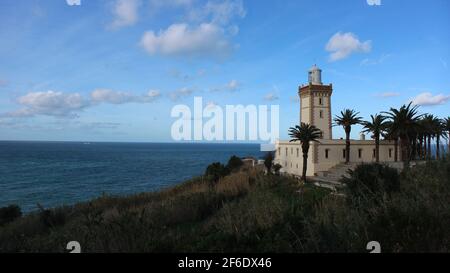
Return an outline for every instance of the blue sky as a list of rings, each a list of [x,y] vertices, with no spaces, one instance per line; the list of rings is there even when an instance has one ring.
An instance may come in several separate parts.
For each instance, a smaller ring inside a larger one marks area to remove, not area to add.
[[[419,110],[443,117],[449,116],[450,84],[449,70],[450,54],[450,2],[446,0],[368,0],[335,1],[331,0],[278,1],[236,0],[217,1],[185,0],[81,0],[79,5],[68,5],[67,0],[42,1],[32,0],[1,0],[0,5],[0,140],[139,141],[171,141],[170,129],[175,119],[169,115],[175,104],[192,105],[194,96],[202,96],[204,102],[222,106],[230,104],[280,105],[280,138],[287,138],[287,129],[298,123],[299,104],[297,100],[297,87],[307,81],[307,71],[315,62],[322,70],[324,83],[333,83],[332,109],[334,114],[345,108],[357,109],[364,118],[392,107],[397,107],[412,100],[421,106]],[[342,128],[333,128],[334,137],[344,136]],[[360,128],[354,128],[352,135],[356,138]]]

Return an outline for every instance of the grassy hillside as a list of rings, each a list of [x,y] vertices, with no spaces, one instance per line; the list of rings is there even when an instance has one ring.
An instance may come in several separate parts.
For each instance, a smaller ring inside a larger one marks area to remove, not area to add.
[[[205,178],[197,178],[170,189],[154,193],[147,193],[126,197],[104,196],[87,203],[47,210],[22,217],[0,226],[0,252],[65,252],[66,243],[74,240],[80,242],[83,252],[366,252],[366,243],[375,240],[381,242],[382,252],[450,252],[450,164],[448,160],[438,162],[430,162],[425,166],[420,166],[399,176],[381,167],[368,165],[358,168],[349,180],[345,181],[349,186],[345,197],[333,195],[329,191],[309,185],[300,187],[297,180],[285,177],[267,176],[252,170],[233,173],[216,181]]]

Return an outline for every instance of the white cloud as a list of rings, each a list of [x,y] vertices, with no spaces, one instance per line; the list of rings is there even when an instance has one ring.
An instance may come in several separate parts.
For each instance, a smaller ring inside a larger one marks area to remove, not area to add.
[[[84,98],[78,93],[67,93],[51,91],[45,92],[32,92],[18,98],[18,103],[26,108],[10,113],[13,116],[30,116],[38,114],[56,116],[74,116],[74,113],[82,110],[90,105],[90,102]]]
[[[134,24],[138,21],[138,10],[141,4],[141,0],[116,0],[113,4],[112,10],[114,17],[114,19],[110,26],[111,28],[116,29],[123,27],[130,26]]]
[[[326,46],[326,51],[331,52],[329,57],[330,61],[337,61],[348,57],[353,53],[360,52],[367,53],[371,51],[371,41],[361,42],[356,35],[350,32],[344,33],[338,32],[331,37]]]
[[[233,92],[239,90],[241,87],[241,83],[238,81],[234,79],[232,80],[231,80],[227,83],[221,86],[212,88],[211,87],[210,91],[215,92],[228,91]]]
[[[380,6],[381,4],[381,0],[366,0],[367,4],[371,6]]]
[[[65,117],[78,117],[77,113],[87,108],[100,103],[120,104],[131,103],[151,103],[161,96],[160,92],[157,90],[150,90],[145,94],[140,96],[125,92],[114,91],[107,89],[97,89],[92,92],[90,97],[86,98],[78,93],[68,93],[51,91],[41,92],[31,92],[18,98],[17,101],[23,108],[10,112],[0,114],[0,117],[7,118],[30,117],[37,115],[43,115]]]
[[[92,92],[91,95],[92,102],[97,103],[123,104],[126,103],[147,103],[152,102],[160,96],[160,92],[156,90],[150,90],[147,94],[139,96],[132,94],[127,92],[115,91],[108,89],[97,89]]]
[[[170,93],[169,96],[173,101],[175,101],[183,97],[185,97],[191,95],[194,91],[193,89],[186,87],[179,89]]]
[[[210,56],[223,57],[229,54],[232,50],[232,46],[226,38],[224,34],[223,29],[213,24],[204,23],[199,26],[194,28],[189,27],[187,24],[174,24],[156,34],[155,32],[149,31],[145,32],[141,39],[140,45],[151,55],[161,54],[162,55],[177,55],[200,56]]]
[[[377,97],[385,98],[396,97],[400,96],[401,94],[397,92],[386,92],[382,93],[376,94]]]
[[[244,18],[246,15],[246,11],[243,4],[242,0],[227,0],[225,1],[208,1],[203,7],[195,8],[189,10],[188,18],[193,21],[207,21],[217,25],[228,25],[233,19],[238,18]]]
[[[231,80],[228,84],[227,82],[226,89],[230,91],[235,91],[239,89],[241,85],[237,80]]]
[[[276,94],[272,93],[269,93],[264,96],[264,100],[269,101],[274,101],[279,99],[279,98]]]
[[[70,6],[80,6],[81,4],[81,0],[66,0],[66,3]]]
[[[411,100],[414,105],[428,106],[432,106],[445,104],[449,99],[450,101],[450,95],[445,95],[441,94],[435,95],[433,97],[433,94],[429,92],[425,92],[418,95]]]
[[[141,38],[140,45],[151,55],[177,56],[198,57],[216,57],[223,58],[228,56],[237,46],[232,43],[230,39],[239,33],[239,28],[234,21],[237,18],[244,18],[246,14],[242,0],[208,1],[206,3],[192,0],[172,0],[168,1],[158,0],[151,0],[150,3],[155,11],[163,7],[180,8],[185,8],[184,18],[185,22],[172,24],[158,31],[153,30],[149,30],[144,33]]]

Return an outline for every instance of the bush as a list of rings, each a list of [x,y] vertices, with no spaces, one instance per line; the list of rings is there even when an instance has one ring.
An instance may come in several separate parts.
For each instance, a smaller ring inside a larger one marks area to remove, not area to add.
[[[273,166],[274,156],[273,152],[268,152],[264,157],[264,164],[267,171],[267,174],[271,174],[271,171]]]
[[[219,162],[216,162],[209,165],[206,170],[205,175],[206,176],[214,182],[216,182],[221,178],[229,174],[229,169]]]
[[[49,209],[45,209],[39,204],[38,203],[38,207],[40,210],[40,217],[41,223],[45,225],[44,226],[48,228],[52,228],[60,226],[63,226],[66,222],[66,214],[64,210],[64,208]]]
[[[23,215],[22,214],[20,207],[16,205],[11,205],[9,206],[0,208],[0,225],[4,225],[8,223],[12,222],[18,218],[19,218]]]
[[[354,171],[349,170],[350,177],[343,177],[340,181],[346,185],[347,199],[351,204],[356,205],[366,202],[376,202],[386,194],[389,195],[394,192],[398,192],[400,189],[400,177],[396,170],[387,166],[378,164],[363,164],[356,167]]]
[[[243,161],[238,157],[233,155],[229,160],[227,165],[226,168],[231,172],[239,170],[242,165],[243,165]]]

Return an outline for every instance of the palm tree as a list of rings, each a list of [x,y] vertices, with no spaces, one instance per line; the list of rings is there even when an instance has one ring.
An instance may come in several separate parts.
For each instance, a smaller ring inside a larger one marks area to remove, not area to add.
[[[433,119],[433,134],[436,139],[436,159],[440,159],[440,139],[442,138],[446,138],[446,133],[444,125],[444,121],[436,117],[437,118]]]
[[[444,119],[444,129],[447,133],[448,142],[447,153],[448,154],[450,154],[450,117],[448,117]]]
[[[362,123],[364,127],[363,131],[367,133],[369,132],[373,133],[373,137],[375,141],[375,151],[376,161],[378,164],[379,160],[379,149],[380,137],[381,133],[385,130],[386,126],[386,117],[381,115],[375,114],[375,116],[371,115],[371,117],[372,121],[365,121]]]
[[[411,144],[409,135],[411,131],[418,129],[418,122],[422,115],[418,115],[417,112],[418,106],[412,106],[412,101],[408,105],[404,105],[398,109],[391,108],[389,112],[384,112],[388,117],[392,123],[390,128],[400,139],[400,145],[402,153],[402,158],[404,162],[404,168],[409,168],[409,164],[411,156],[410,148]]]
[[[382,134],[385,139],[392,141],[394,141],[394,161],[397,162],[398,160],[398,137],[397,132],[395,132],[393,128],[393,124],[391,121],[387,121],[385,126],[386,126],[385,130]]]
[[[426,156],[427,159],[431,159],[432,155],[431,148],[431,139],[433,138],[434,134],[434,128],[433,128],[436,121],[436,117],[430,114],[425,114],[422,120],[422,124],[424,133],[425,141],[425,145],[427,153]]]
[[[417,131],[417,136],[419,143],[419,156],[421,159],[425,159],[427,156],[427,144],[426,146],[427,140],[427,132],[428,134],[427,127],[427,121],[423,116],[418,122],[419,127]]]
[[[362,118],[358,116],[359,112],[355,112],[354,110],[346,109],[343,111],[341,111],[340,116],[335,116],[334,120],[336,124],[343,127],[345,131],[346,135],[346,149],[345,153],[346,159],[346,163],[349,163],[350,159],[350,138],[351,126],[356,124],[360,124],[362,122]]]
[[[308,157],[308,153],[310,145],[310,142],[319,142],[318,139],[320,139],[322,134],[321,130],[314,126],[306,123],[301,123],[300,127],[297,125],[289,129],[289,135],[291,138],[290,142],[300,141],[301,142],[303,157],[303,167],[301,181],[306,182],[307,161]]]

